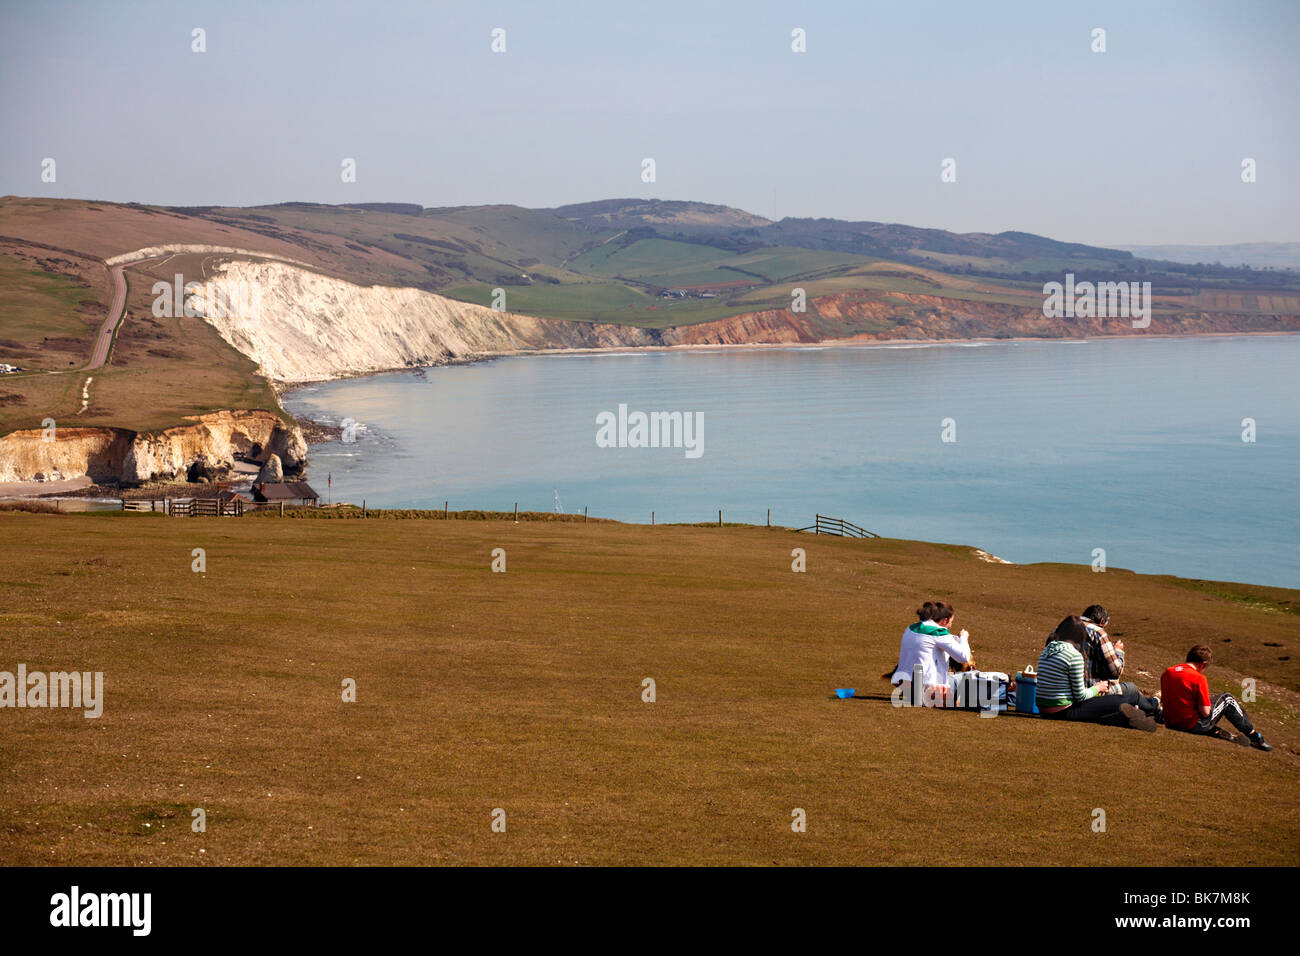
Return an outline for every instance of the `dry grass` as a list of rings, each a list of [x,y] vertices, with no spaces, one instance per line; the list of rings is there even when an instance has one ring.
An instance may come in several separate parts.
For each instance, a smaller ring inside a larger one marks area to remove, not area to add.
[[[1294,658],[1296,591],[1201,584],[1082,567],[989,565],[964,548],[888,540],[848,541],[759,528],[641,527],[602,523],[180,519],[128,514],[45,516],[3,513],[0,517],[0,668],[103,670],[107,702],[98,721],[68,711],[0,710],[0,859],[12,864],[426,864],[680,863],[813,864],[1295,864],[1300,861],[1299,661]],[[877,695],[913,606],[932,593],[952,599],[984,665],[1013,671],[1035,658],[1045,632],[1066,612],[1099,600],[1128,644],[1131,673],[1157,674],[1197,640],[1212,644],[1220,656],[1210,681],[1217,690],[1249,674],[1262,682],[1253,713],[1278,750],[1270,755],[1163,730],[1153,735],[1021,718],[895,709]],[[189,831],[190,808],[207,809],[207,834]],[[808,573],[790,573],[790,550],[807,548]],[[494,547],[507,549],[508,573],[488,570]],[[356,679],[358,702],[340,702],[340,682]],[[808,832],[791,832],[791,810],[807,810]],[[506,809],[507,833],[492,834],[490,812]],[[642,679],[657,681],[657,703],[642,703]],[[856,686],[865,699],[835,700],[834,687]],[[206,549],[206,574],[191,571],[194,547]],[[1090,829],[1095,807],[1107,811],[1107,833]]]
[[[55,514],[61,511],[57,503],[53,502],[21,499],[23,500],[0,500],[0,511],[9,512],[22,512],[46,514]]]
[[[98,289],[83,293],[99,295],[102,301],[79,347],[75,338],[67,337],[67,355],[75,355],[75,370],[5,377],[0,383],[0,393],[13,396],[0,406],[0,435],[19,428],[39,428],[44,418],[53,418],[61,425],[110,426],[142,431],[153,431],[188,423],[190,416],[226,409],[278,409],[278,402],[269,384],[257,371],[255,364],[232,348],[202,318],[156,317],[152,315],[154,281],[172,278],[175,266],[163,261],[126,269],[128,285],[127,313],[107,365],[90,373],[78,371],[89,359],[95,332],[105,316],[110,295]],[[60,307],[54,292],[47,290],[43,299],[30,305],[29,314],[55,315]],[[92,377],[89,408],[81,412],[83,388],[88,376]],[[39,317],[30,319],[21,334],[29,338],[39,331]],[[13,322],[0,318],[0,338],[13,331]],[[108,272],[96,264],[104,283]]]

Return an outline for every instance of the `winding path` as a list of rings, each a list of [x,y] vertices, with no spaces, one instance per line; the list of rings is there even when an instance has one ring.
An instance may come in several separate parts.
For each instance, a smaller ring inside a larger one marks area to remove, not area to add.
[[[124,265],[120,264],[108,267],[113,283],[113,295],[107,316],[96,338],[89,363],[81,371],[91,371],[99,368],[106,364],[116,329],[124,316],[126,302],[127,286],[124,274]]]

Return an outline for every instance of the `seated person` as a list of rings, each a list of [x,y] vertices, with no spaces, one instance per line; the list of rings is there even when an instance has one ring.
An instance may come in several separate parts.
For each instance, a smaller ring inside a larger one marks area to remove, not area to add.
[[[968,633],[964,630],[954,636],[949,630],[955,618],[955,612],[951,606],[941,601],[927,601],[917,612],[918,622],[911,625],[904,631],[900,644],[899,662],[893,672],[885,675],[895,687],[901,688],[903,699],[916,706],[926,703],[942,706],[950,692],[948,672],[950,658],[961,664],[969,663],[972,657]]]
[[[1137,684],[1132,682],[1119,683],[1125,666],[1124,646],[1122,640],[1112,641],[1105,629],[1109,620],[1108,612],[1103,606],[1095,604],[1090,606],[1080,615],[1088,635],[1088,640],[1084,656],[1084,679],[1085,687],[1093,686],[1098,680],[1106,680],[1110,686],[1110,693],[1120,695],[1125,702],[1136,705],[1159,723],[1164,721],[1159,699],[1154,696],[1149,697],[1142,694]]]
[[[1212,658],[1212,651],[1207,645],[1197,645],[1189,650],[1185,663],[1171,667],[1162,674],[1161,685],[1167,725],[1173,729],[1199,734],[1219,736],[1224,734],[1216,725],[1225,716],[1245,737],[1240,741],[1263,751],[1270,751],[1271,747],[1254,727],[1238,701],[1231,694],[1223,693],[1211,696],[1204,673]]]
[[[1084,654],[1088,641],[1087,629],[1081,616],[1069,616],[1060,623],[1040,656],[1037,667],[1036,702],[1041,715],[1050,719],[1091,722],[1152,732],[1157,729],[1156,720],[1136,705],[1125,701],[1121,694],[1111,694],[1109,681],[1101,681],[1089,687],[1084,684]]]

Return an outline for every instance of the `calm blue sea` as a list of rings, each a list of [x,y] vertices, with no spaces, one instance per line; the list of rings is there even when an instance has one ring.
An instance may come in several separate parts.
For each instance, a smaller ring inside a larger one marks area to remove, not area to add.
[[[579,512],[637,522],[715,521],[720,507],[726,520],[762,523],[769,507],[775,524],[807,526],[817,513],[846,518],[886,536],[969,544],[1015,562],[1055,561],[1088,564],[1102,547],[1109,567],[1300,588],[1300,336],[1244,336],[874,347],[764,349],[518,357],[309,386],[285,396],[291,412],[330,422],[356,421],[355,438],[312,448],[310,478],[323,495],[332,474],[332,498],[385,507],[513,508]],[[597,416],[624,403],[630,411],[679,411],[703,415],[703,455],[689,459],[681,448],[597,447]],[[1254,421],[1255,441],[1243,441],[1243,419]]]

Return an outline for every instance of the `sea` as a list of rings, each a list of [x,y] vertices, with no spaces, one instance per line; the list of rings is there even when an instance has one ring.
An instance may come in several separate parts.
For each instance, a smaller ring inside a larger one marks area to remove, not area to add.
[[[1300,335],[1145,337],[1111,339],[731,348],[526,355],[296,387],[284,397],[290,413],[343,426],[342,437],[311,449],[309,479],[325,499],[378,507],[561,511],[645,523],[740,522],[803,528],[821,515],[846,520],[883,536],[969,545],[1015,563],[1055,562],[1300,588]]]

